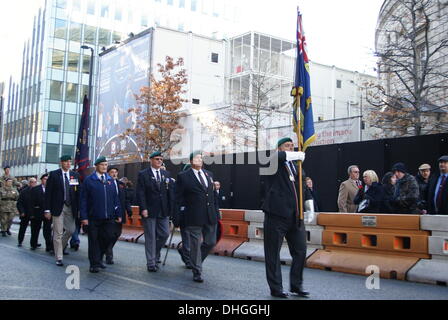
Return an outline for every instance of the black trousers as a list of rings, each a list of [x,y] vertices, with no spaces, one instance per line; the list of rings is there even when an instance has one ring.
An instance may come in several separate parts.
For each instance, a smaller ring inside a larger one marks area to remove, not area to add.
[[[294,289],[301,285],[303,281],[303,270],[305,266],[306,256],[306,232],[303,220],[299,226],[296,219],[292,213],[290,219],[284,219],[280,217],[272,216],[266,214],[264,224],[264,244],[265,260],[267,281],[271,290],[276,292],[283,291],[280,255],[280,252],[284,238],[286,238],[292,259],[292,263],[290,271],[290,288]]]
[[[88,254],[90,263],[90,267],[100,267],[102,255],[106,252],[107,247],[114,241],[115,233],[115,224],[114,220],[89,220],[88,231]]]
[[[113,248],[121,235],[122,231],[122,223],[120,223],[114,222],[113,235],[113,241],[110,242],[106,249],[105,253],[106,259],[113,259]]]
[[[23,216],[25,217],[20,216],[20,226],[18,236],[18,243],[21,244],[22,244],[23,241],[25,236],[26,231],[30,221],[30,216],[28,215]]]
[[[36,248],[38,244],[38,242],[39,234],[43,223],[43,234],[46,244],[46,249],[51,250],[53,250],[52,227],[51,229],[52,223],[52,221],[45,218],[35,217],[37,218],[31,219],[31,242],[30,240],[31,247]]]

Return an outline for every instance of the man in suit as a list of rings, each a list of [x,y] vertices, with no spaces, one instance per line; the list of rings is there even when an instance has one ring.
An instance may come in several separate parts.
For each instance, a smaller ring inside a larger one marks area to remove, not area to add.
[[[122,219],[120,223],[114,222],[115,232],[114,241],[112,241],[106,249],[105,255],[106,257],[106,264],[110,265],[114,264],[113,257],[113,248],[116,243],[121,235],[122,231],[122,227],[125,222],[126,224],[126,217],[125,210],[126,206],[125,191],[125,184],[118,180],[119,170],[115,167],[108,167],[107,172],[113,180],[113,183],[119,199],[120,203],[120,214]]]
[[[157,272],[159,267],[161,250],[169,237],[170,232],[169,223],[170,217],[174,208],[174,184],[168,171],[162,169],[163,159],[162,153],[157,151],[151,154],[150,159],[151,167],[139,173],[136,191],[137,197],[137,202],[140,208],[144,230],[145,238],[145,250],[148,272]]]
[[[341,183],[339,190],[338,200],[338,204],[339,212],[344,213],[357,213],[357,205],[354,204],[354,200],[357,194],[359,189],[362,185],[362,183],[359,179],[359,175],[360,171],[358,166],[353,165],[348,168],[349,179]]]
[[[175,214],[174,221],[175,227],[179,226],[180,215],[183,215],[186,235],[189,239],[190,253],[190,262],[193,274],[193,281],[201,283],[204,281],[202,277],[202,264],[216,243],[217,226],[219,213],[218,199],[214,190],[213,177],[212,173],[203,168],[202,152],[195,152],[190,155],[190,160],[191,168],[186,171],[179,173],[176,183],[176,200],[178,209]]]
[[[221,185],[220,181],[215,181],[214,183],[215,189],[215,193],[216,191],[219,203],[219,208],[229,208],[228,202],[226,197],[224,193],[221,189]]]
[[[122,223],[122,211],[120,207],[120,202],[114,181],[107,173],[108,164],[105,157],[100,157],[95,162],[95,172],[86,178],[83,183],[83,187],[81,192],[80,211],[80,217],[82,228],[87,228],[88,240],[88,253],[90,265],[90,273],[98,273],[100,268],[105,269],[106,267],[101,260],[102,256],[106,251],[107,247],[116,239],[116,223]]]
[[[439,174],[435,175],[429,182],[427,202],[428,210],[428,214],[435,215],[448,215],[448,186],[447,182],[448,178],[448,156],[445,155],[438,159],[439,167]]]
[[[45,200],[45,218],[48,220],[53,219],[53,240],[57,266],[63,266],[63,255],[69,255],[66,251],[66,247],[71,236],[74,232],[76,228],[75,220],[79,214],[80,177],[76,171],[70,170],[72,158],[68,155],[60,157],[60,169],[50,172],[46,187]]]
[[[43,235],[45,240],[46,246],[46,252],[54,254],[53,246],[53,242],[51,228],[52,223],[51,216],[49,220],[44,217],[45,198],[47,179],[48,181],[48,174],[43,174],[40,179],[42,183],[31,190],[31,201],[33,208],[33,216],[31,220],[31,247],[34,248],[38,246],[38,242],[39,234],[43,223]]]
[[[184,215],[182,214],[178,216],[180,217],[178,222],[182,241],[181,243],[181,247],[179,244],[177,249],[179,254],[187,269],[192,269],[192,267],[190,261],[190,251],[189,238],[185,230],[185,226]],[[182,171],[186,171],[190,169],[192,164],[188,163],[183,167]]]
[[[299,183],[303,183],[303,177],[302,181],[298,181],[297,167],[294,161],[304,161],[306,155],[302,152],[294,152],[294,144],[291,138],[284,138],[279,140],[278,145],[278,151],[271,158],[271,168],[273,162],[278,163],[277,170],[272,170],[266,180],[266,194],[262,207],[265,214],[264,227],[264,247],[267,281],[271,291],[271,296],[282,298],[287,298],[289,294],[283,291],[280,257],[280,252],[284,238],[286,238],[292,258],[292,263],[290,273],[290,291],[301,296],[307,296],[309,293],[304,290],[302,285],[303,279],[303,269],[305,265],[306,255],[306,232],[304,222],[299,215]]]
[[[19,213],[20,219],[20,225],[18,237],[18,247],[22,247],[22,245],[26,231],[30,221],[33,216],[33,212],[34,208],[31,199],[31,189],[37,185],[37,180],[34,178],[30,178],[29,183],[20,193],[19,198],[17,202],[17,208]],[[31,249],[34,250],[37,248],[37,243],[36,246],[31,245]]]

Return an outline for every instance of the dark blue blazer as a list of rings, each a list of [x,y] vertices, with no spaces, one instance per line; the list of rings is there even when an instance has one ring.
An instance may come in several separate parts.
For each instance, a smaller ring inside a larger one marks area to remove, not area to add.
[[[50,172],[47,182],[46,187],[45,206],[44,210],[49,210],[53,216],[60,216],[62,212],[64,203],[64,185],[62,173],[62,168],[54,171]],[[69,175],[75,179],[77,179],[80,184],[77,186],[70,186],[69,195],[70,196],[72,213],[75,218],[78,218],[79,208],[79,197],[80,195],[81,183],[79,174],[75,171],[70,170]]]
[[[217,224],[219,213],[219,201],[216,192],[214,192],[213,177],[212,173],[206,170],[202,169],[204,173],[208,183],[207,189],[204,188],[196,177],[191,167],[189,170],[179,173],[176,183],[176,203],[177,209],[175,213],[177,220],[183,215],[183,221],[186,226],[200,226]]]
[[[140,172],[138,176],[138,180],[136,192],[137,202],[140,209],[140,215],[143,210],[148,210],[148,214],[150,218],[161,218],[171,216],[174,209],[175,202],[174,183],[168,171],[160,170],[161,176],[161,182],[159,185],[153,173],[151,167]]]
[[[105,174],[106,182],[103,184],[95,172],[84,180],[83,187],[81,192],[80,211],[80,220],[105,220],[121,218],[122,217],[120,203],[113,179],[109,175]]]

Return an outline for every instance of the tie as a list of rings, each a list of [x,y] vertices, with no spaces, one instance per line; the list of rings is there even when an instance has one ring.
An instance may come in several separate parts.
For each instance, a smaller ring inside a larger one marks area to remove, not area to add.
[[[157,169],[156,174],[157,172],[157,182],[160,183],[161,181],[160,177],[160,173]]]
[[[201,183],[204,189],[207,189],[207,187],[205,183],[205,181],[202,176],[201,171],[198,171],[198,175]]]
[[[101,177],[101,181],[104,185],[105,181],[105,178],[103,174]]]
[[[296,170],[294,164],[292,162],[288,162],[291,169],[291,173],[294,175],[296,175]]]
[[[70,198],[69,194],[70,186],[68,178],[66,173],[64,173],[64,186],[65,184],[64,193],[64,203],[68,206],[70,206],[71,202],[70,203]]]
[[[445,187],[446,177],[447,176],[443,175],[442,178],[439,188],[436,200],[437,211],[439,211],[442,206],[442,198],[443,200],[442,194],[444,190]]]

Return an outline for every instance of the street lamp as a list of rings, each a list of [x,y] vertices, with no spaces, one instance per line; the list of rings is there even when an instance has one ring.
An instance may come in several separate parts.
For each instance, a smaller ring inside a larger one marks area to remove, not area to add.
[[[92,85],[93,79],[93,75],[94,57],[94,49],[91,47],[86,45],[82,45],[81,48],[82,49],[90,49],[91,51],[90,67],[89,76],[89,93],[88,95],[89,103],[92,104],[92,91],[93,87]]]

